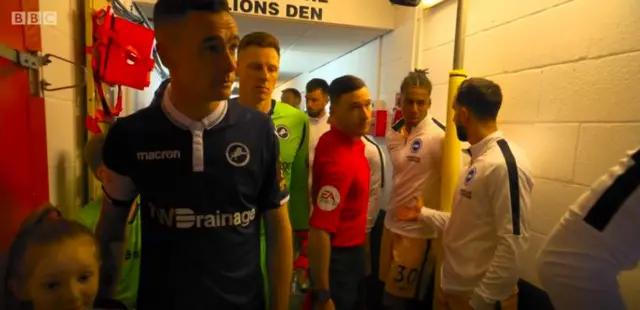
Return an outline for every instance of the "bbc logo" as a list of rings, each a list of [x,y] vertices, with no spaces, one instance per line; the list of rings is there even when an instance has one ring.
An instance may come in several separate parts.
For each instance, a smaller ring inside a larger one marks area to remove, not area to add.
[[[11,21],[12,25],[57,25],[57,12],[51,11],[18,11],[16,12],[12,12],[11,16],[12,20]]]

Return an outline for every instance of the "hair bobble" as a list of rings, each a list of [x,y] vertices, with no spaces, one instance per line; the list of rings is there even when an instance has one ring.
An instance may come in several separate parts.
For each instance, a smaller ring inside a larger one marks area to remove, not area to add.
[[[57,220],[62,218],[62,212],[56,207],[49,203],[45,203],[47,204],[42,205],[26,218],[22,225],[20,230],[23,231],[48,221]]]
[[[420,74],[426,76],[429,74],[429,69],[416,69],[418,68],[414,69],[414,73]]]

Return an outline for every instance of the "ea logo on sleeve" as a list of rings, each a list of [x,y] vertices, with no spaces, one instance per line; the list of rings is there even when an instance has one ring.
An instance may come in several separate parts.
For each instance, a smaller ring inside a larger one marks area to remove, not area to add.
[[[317,204],[320,209],[324,211],[331,211],[337,208],[340,202],[341,197],[339,192],[334,186],[324,185],[320,190],[317,199]]]
[[[477,171],[476,167],[473,167],[473,168],[469,170],[465,178],[465,183],[464,181],[465,186],[470,184],[475,176],[477,172]]]
[[[411,147],[410,145],[411,150],[413,153],[417,153],[420,150],[422,146],[422,142],[420,138],[417,138],[411,142]]]
[[[230,164],[236,167],[243,167],[249,162],[250,158],[250,153],[248,147],[242,143],[234,142],[229,145],[226,150],[226,158]]]
[[[290,131],[288,127],[284,125],[281,124],[277,126],[275,132],[278,137],[283,140],[284,140],[288,139],[290,135]]]

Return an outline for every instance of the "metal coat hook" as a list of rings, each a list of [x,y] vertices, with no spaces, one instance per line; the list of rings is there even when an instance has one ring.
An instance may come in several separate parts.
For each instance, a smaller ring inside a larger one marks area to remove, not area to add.
[[[69,60],[52,54],[46,54],[42,56],[42,66],[47,65],[51,63],[53,58],[70,64],[76,67],[82,68],[83,76],[80,83],[72,85],[60,87],[51,88],[51,83],[47,82],[44,78],[41,80],[41,84],[42,90],[51,92],[52,91],[57,91],[66,89],[70,89],[84,87],[86,84],[87,70],[84,65],[80,65]]]

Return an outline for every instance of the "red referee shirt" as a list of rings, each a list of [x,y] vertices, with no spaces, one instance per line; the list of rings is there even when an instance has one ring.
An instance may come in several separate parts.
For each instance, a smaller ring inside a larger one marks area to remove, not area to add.
[[[359,139],[354,139],[346,135],[333,126],[330,131],[321,136],[316,147],[313,165],[312,182],[312,194],[315,199],[309,225],[313,228],[327,231],[332,234],[332,246],[339,247],[350,247],[364,244],[366,237],[367,210],[368,206],[370,169],[364,153],[364,143]]]

